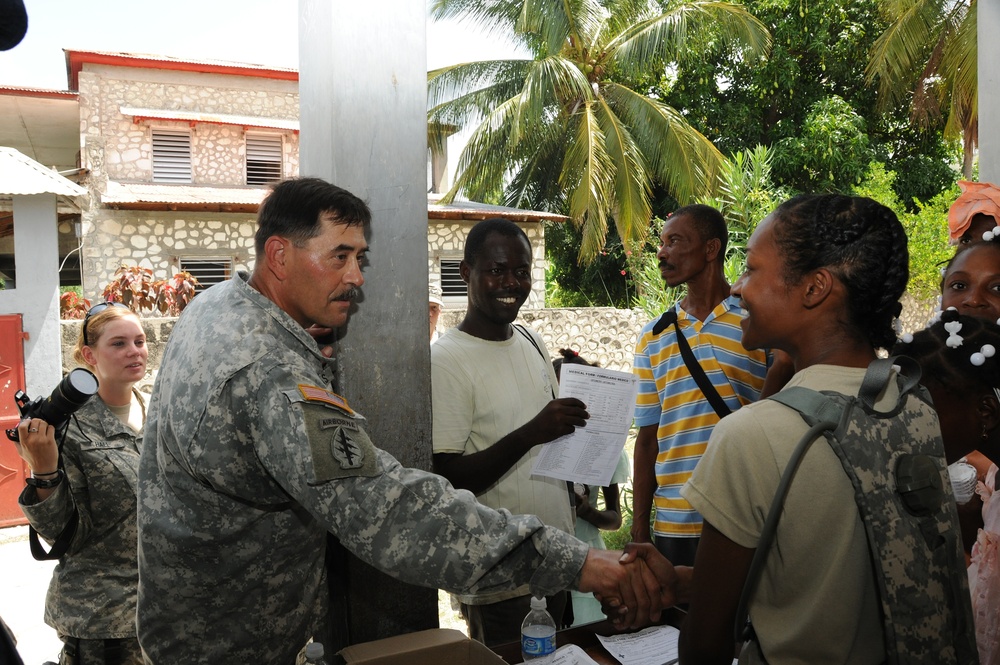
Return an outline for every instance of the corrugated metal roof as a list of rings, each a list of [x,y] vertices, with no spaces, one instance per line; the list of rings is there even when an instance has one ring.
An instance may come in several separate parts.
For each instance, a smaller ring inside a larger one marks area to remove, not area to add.
[[[211,59],[197,59],[178,57],[168,55],[131,52],[87,50],[81,50],[65,48],[63,50],[67,58],[71,56],[86,58],[88,56],[103,56],[126,60],[135,60],[150,63],[158,62],[168,64],[178,63],[183,64],[218,66],[265,70],[279,72],[297,73],[298,69],[254,63]]]
[[[31,195],[47,193],[71,197],[86,196],[87,190],[23,154],[14,148],[0,147],[0,195],[6,196],[17,195]]]
[[[495,217],[499,217],[515,221],[539,223],[545,221],[567,222],[570,218],[566,216],[557,214],[467,201],[456,201],[449,204],[442,204],[435,200],[428,200],[428,218],[433,219],[449,220],[447,219],[476,221]]]
[[[157,203],[185,205],[259,205],[268,192],[268,188],[232,187],[212,187],[189,185],[177,185],[138,183],[125,183],[108,181],[107,190],[101,197],[102,203],[106,205],[124,204]]]
[[[195,111],[128,107],[122,106],[119,111],[126,116],[133,116],[136,121],[145,118],[201,122],[249,127],[282,129],[287,130],[299,131],[299,121],[294,119],[286,119],[199,112]]]

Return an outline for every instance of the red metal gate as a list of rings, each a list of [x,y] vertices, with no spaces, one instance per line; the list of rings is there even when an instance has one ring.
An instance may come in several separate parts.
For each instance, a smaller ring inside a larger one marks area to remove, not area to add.
[[[25,387],[22,323],[21,314],[10,315],[0,315],[0,427],[4,430],[15,427],[19,421],[19,414],[14,399],[14,394]],[[26,520],[17,503],[17,499],[24,486],[24,480],[28,473],[27,467],[17,453],[13,443],[8,439],[4,433],[0,431],[0,527],[25,524]]]

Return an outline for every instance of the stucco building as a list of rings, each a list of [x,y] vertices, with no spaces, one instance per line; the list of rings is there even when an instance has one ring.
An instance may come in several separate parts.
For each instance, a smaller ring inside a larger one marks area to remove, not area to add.
[[[271,181],[299,175],[298,72],[240,63],[181,60],[164,56],[67,50],[68,91],[52,91],[0,88],[0,141],[57,170],[89,190],[79,212],[60,215],[59,240],[62,285],[81,284],[84,296],[94,301],[122,263],[150,268],[158,279],[188,270],[206,285],[228,278],[234,271],[252,269],[255,212]],[[430,281],[443,285],[446,305],[465,306],[464,286],[457,274],[466,232],[476,221],[494,216],[506,216],[523,226],[533,243],[535,288],[527,306],[542,307],[544,296],[544,236],[541,221],[565,219],[556,215],[469,203],[437,204],[447,158],[447,141],[428,141],[428,272]],[[0,237],[0,272],[16,283],[16,266],[10,265]],[[42,135],[59,137],[51,150],[35,152]],[[434,132],[448,133],[454,129],[435,128]]]

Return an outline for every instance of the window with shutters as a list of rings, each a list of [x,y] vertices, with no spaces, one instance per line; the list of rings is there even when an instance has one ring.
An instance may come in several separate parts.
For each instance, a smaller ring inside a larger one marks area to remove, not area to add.
[[[281,179],[282,173],[282,136],[272,134],[255,134],[247,133],[246,138],[246,185],[267,185]]]
[[[179,270],[188,272],[198,280],[199,284],[196,290],[200,292],[213,285],[231,279],[233,272],[233,257],[179,257]]]
[[[443,297],[463,298],[467,297],[467,284],[461,279],[460,268],[461,259],[457,258],[439,258],[442,291]]]
[[[188,183],[192,182],[191,159],[191,136],[189,131],[177,130],[151,129],[153,160],[153,182],[165,182]]]

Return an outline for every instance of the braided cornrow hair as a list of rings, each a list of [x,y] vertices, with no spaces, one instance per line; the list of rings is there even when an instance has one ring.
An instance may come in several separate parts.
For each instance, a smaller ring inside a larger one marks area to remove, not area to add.
[[[775,239],[785,260],[785,278],[790,283],[796,282],[807,272],[826,267],[846,286],[848,296],[849,322],[866,337],[875,348],[890,348],[897,339],[892,323],[902,310],[899,300],[905,290],[909,278],[907,240],[904,229],[893,211],[869,198],[829,194],[825,195],[800,195],[782,204],[775,211]]]
[[[917,361],[921,367],[924,380],[936,382],[947,390],[962,395],[973,396],[1000,386],[1000,326],[989,321],[948,311],[941,320],[929,327],[912,335],[912,341],[899,343],[893,348],[892,353],[906,355]],[[952,334],[945,329],[945,323],[956,321],[962,325],[957,335],[961,337],[961,344],[953,347],[946,343]],[[983,346],[992,346],[996,353],[984,358],[978,365],[972,358],[973,354],[982,354]]]

